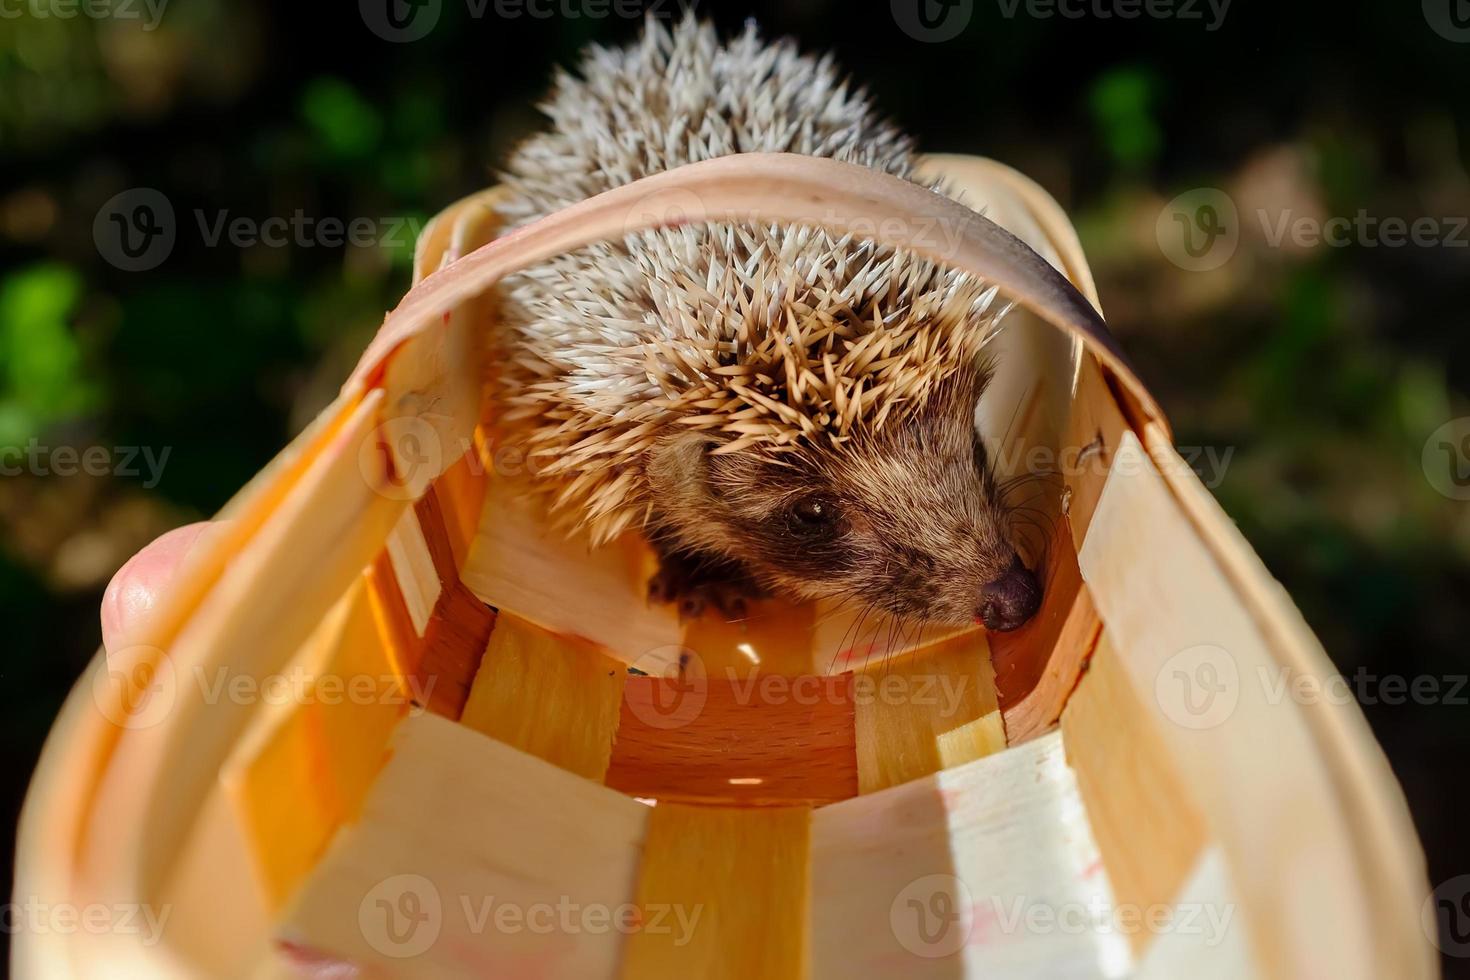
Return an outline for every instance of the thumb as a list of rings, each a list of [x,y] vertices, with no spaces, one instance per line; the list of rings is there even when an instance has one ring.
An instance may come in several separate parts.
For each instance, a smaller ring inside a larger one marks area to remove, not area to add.
[[[200,522],[176,528],[162,535],[135,555],[120,568],[109,583],[103,597],[100,610],[101,628],[104,648],[111,651],[126,645],[128,635],[155,605],[168,586],[181,562],[205,530],[212,526],[211,522]]]

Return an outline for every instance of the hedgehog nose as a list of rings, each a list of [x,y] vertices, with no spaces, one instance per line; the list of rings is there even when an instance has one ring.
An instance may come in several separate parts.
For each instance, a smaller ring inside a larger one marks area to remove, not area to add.
[[[1031,619],[1040,607],[1042,595],[1036,576],[1016,557],[1009,568],[999,577],[982,588],[977,620],[990,630],[1003,632],[1015,630]]]

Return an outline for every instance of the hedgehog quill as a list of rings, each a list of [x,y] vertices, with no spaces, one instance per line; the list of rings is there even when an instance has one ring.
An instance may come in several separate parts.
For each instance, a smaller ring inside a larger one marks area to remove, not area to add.
[[[1012,630],[1026,623],[1041,605],[1041,585],[1014,548],[1012,522],[976,427],[976,410],[994,369],[983,351],[1007,311],[992,285],[904,252],[812,228],[688,222],[577,250],[505,280],[497,389],[504,429],[521,434],[549,490],[548,504],[561,525],[601,543],[632,529],[642,530],[660,555],[649,598],[676,603],[686,617],[712,611],[738,619],[750,597],[854,599],[902,618]],[[912,180],[918,163],[911,139],[875,114],[867,95],[845,83],[831,59],[803,55],[790,41],[766,42],[752,28],[723,43],[712,26],[689,19],[669,30],[651,20],[640,39],[625,50],[591,49],[576,75],[560,73],[544,107],[552,126],[524,142],[509,161],[502,215],[508,225],[524,224],[615,186],[684,164],[744,152],[788,152],[830,157]]]

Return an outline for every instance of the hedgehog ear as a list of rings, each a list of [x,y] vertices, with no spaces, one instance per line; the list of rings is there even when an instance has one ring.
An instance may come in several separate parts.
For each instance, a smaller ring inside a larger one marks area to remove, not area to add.
[[[709,465],[710,453],[721,443],[705,433],[681,433],[656,439],[650,451],[646,467],[649,484],[656,503],[660,508],[694,506],[708,502],[711,496]]]
[[[716,505],[737,506],[746,501],[765,484],[767,467],[750,453],[718,451],[730,443],[730,438],[708,433],[682,433],[659,439],[654,443],[647,466],[650,488],[659,507],[669,502],[676,506]]]

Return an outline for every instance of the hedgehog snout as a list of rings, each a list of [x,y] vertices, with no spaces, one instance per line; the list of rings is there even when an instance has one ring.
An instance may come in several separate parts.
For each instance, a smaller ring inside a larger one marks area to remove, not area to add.
[[[1042,591],[1036,575],[1021,562],[1019,556],[1014,556],[1010,565],[1001,575],[981,588],[976,614],[976,621],[992,631],[1007,632],[1019,628],[1031,619],[1041,607]]]

